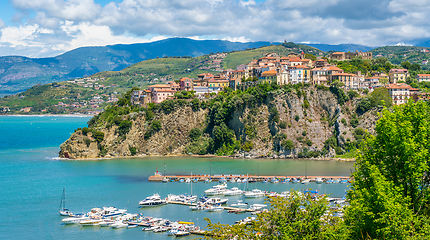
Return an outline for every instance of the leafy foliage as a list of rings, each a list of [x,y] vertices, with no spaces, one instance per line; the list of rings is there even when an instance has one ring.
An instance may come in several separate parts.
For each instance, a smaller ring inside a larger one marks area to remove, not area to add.
[[[296,192],[292,192],[291,196],[286,198],[278,197],[270,198],[270,203],[271,209],[267,212],[263,212],[257,215],[257,219],[250,224],[236,225],[231,226],[213,223],[206,219],[209,223],[208,227],[211,231],[211,236],[206,239],[258,239],[262,240],[267,239],[316,239],[337,239],[344,235],[344,231],[338,223],[342,220],[338,217],[333,217],[334,211],[329,209],[326,198],[315,199],[309,194],[300,195]]]

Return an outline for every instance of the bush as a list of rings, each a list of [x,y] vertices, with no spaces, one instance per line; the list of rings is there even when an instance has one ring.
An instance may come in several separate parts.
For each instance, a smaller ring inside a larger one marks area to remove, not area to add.
[[[294,119],[296,120],[294,121],[299,121],[300,119],[301,118],[297,115],[295,115]]]
[[[305,143],[307,144],[305,145],[312,146],[313,145],[312,141],[310,139],[306,139]]]
[[[121,121],[120,125],[119,123],[119,128],[117,129],[117,133],[121,136],[123,136],[125,135],[129,132],[132,125],[132,122],[128,120],[123,120],[125,121]]]
[[[342,118],[341,121],[342,124],[346,126],[347,124],[347,122],[345,118]]]
[[[144,135],[144,139],[148,139],[154,134],[162,129],[162,126],[160,121],[159,120],[156,120],[152,121]]]
[[[195,98],[191,101],[191,105],[190,105],[192,109],[194,112],[200,110],[201,104],[200,105],[200,100],[196,98]]]
[[[92,135],[94,139],[95,139],[97,143],[101,143],[104,139],[104,133],[100,131],[95,131],[97,130],[93,131]]]
[[[306,99],[304,99],[304,102],[303,107],[307,109],[309,108],[310,104],[308,100]]]
[[[354,128],[356,128],[359,124],[358,118],[355,117],[350,120],[350,125]]]
[[[91,143],[91,140],[87,137],[84,138],[84,143],[85,143],[87,147],[89,147]]]
[[[189,134],[190,139],[193,141],[195,141],[199,139],[202,134],[202,131],[198,128],[195,128],[191,129],[191,130]]]
[[[295,145],[293,141],[286,139],[284,139],[283,141],[282,139],[281,146],[284,150],[289,151],[293,150],[295,147]]]
[[[279,121],[279,113],[276,107],[274,106],[272,106],[269,110],[269,122],[273,122],[278,123]]]
[[[280,121],[279,126],[281,129],[286,129],[287,125],[288,124],[284,121]]]
[[[132,156],[136,155],[137,151],[138,150],[134,147],[130,146],[129,149],[130,153]]]
[[[308,133],[304,130],[303,132],[302,130],[302,136],[306,136],[307,134]]]
[[[86,136],[87,136],[88,132],[92,131],[87,127],[83,127],[85,128],[82,128],[82,134]]]

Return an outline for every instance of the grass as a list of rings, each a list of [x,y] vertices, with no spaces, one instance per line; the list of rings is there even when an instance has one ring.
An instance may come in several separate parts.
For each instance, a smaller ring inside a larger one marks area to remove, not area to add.
[[[356,158],[357,154],[358,154],[358,150],[357,149],[353,149],[355,150],[352,150],[343,154],[339,155],[336,155],[336,158],[351,159]]]

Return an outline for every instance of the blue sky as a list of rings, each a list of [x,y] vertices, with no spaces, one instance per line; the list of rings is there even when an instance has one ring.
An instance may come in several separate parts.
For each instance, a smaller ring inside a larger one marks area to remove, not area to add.
[[[0,0],[0,56],[9,55],[21,55],[35,57],[52,56],[82,46],[96,46],[123,43],[147,42],[172,37],[187,37],[195,39],[221,39],[233,41],[285,41],[338,44],[343,43],[352,43],[373,46],[389,45],[412,42],[418,39],[430,39],[430,22],[427,17],[430,10],[430,0],[278,0]]]

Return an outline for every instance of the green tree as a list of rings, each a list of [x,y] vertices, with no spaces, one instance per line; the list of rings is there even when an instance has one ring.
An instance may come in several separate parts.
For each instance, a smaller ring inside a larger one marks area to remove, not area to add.
[[[348,194],[350,205],[345,214],[346,224],[350,226],[352,239],[422,239],[429,232],[428,218],[430,214],[430,199],[429,188],[430,180],[428,176],[430,155],[430,106],[422,101],[415,103],[411,102],[401,106],[395,106],[392,111],[384,110],[382,116],[378,121],[375,128],[376,136],[371,136],[367,138],[357,158],[356,167],[353,177],[352,189]]]
[[[206,219],[209,223],[208,227],[211,231],[211,235],[207,239],[256,239],[262,240],[269,239],[289,239],[293,240],[312,239],[342,239],[345,232],[339,217],[334,217],[334,211],[330,210],[325,197],[314,199],[311,195],[307,193],[303,195],[293,191],[289,197],[275,197],[269,199],[271,208],[268,212],[263,212],[257,215],[257,219],[250,224],[236,225],[226,225],[213,223]]]

